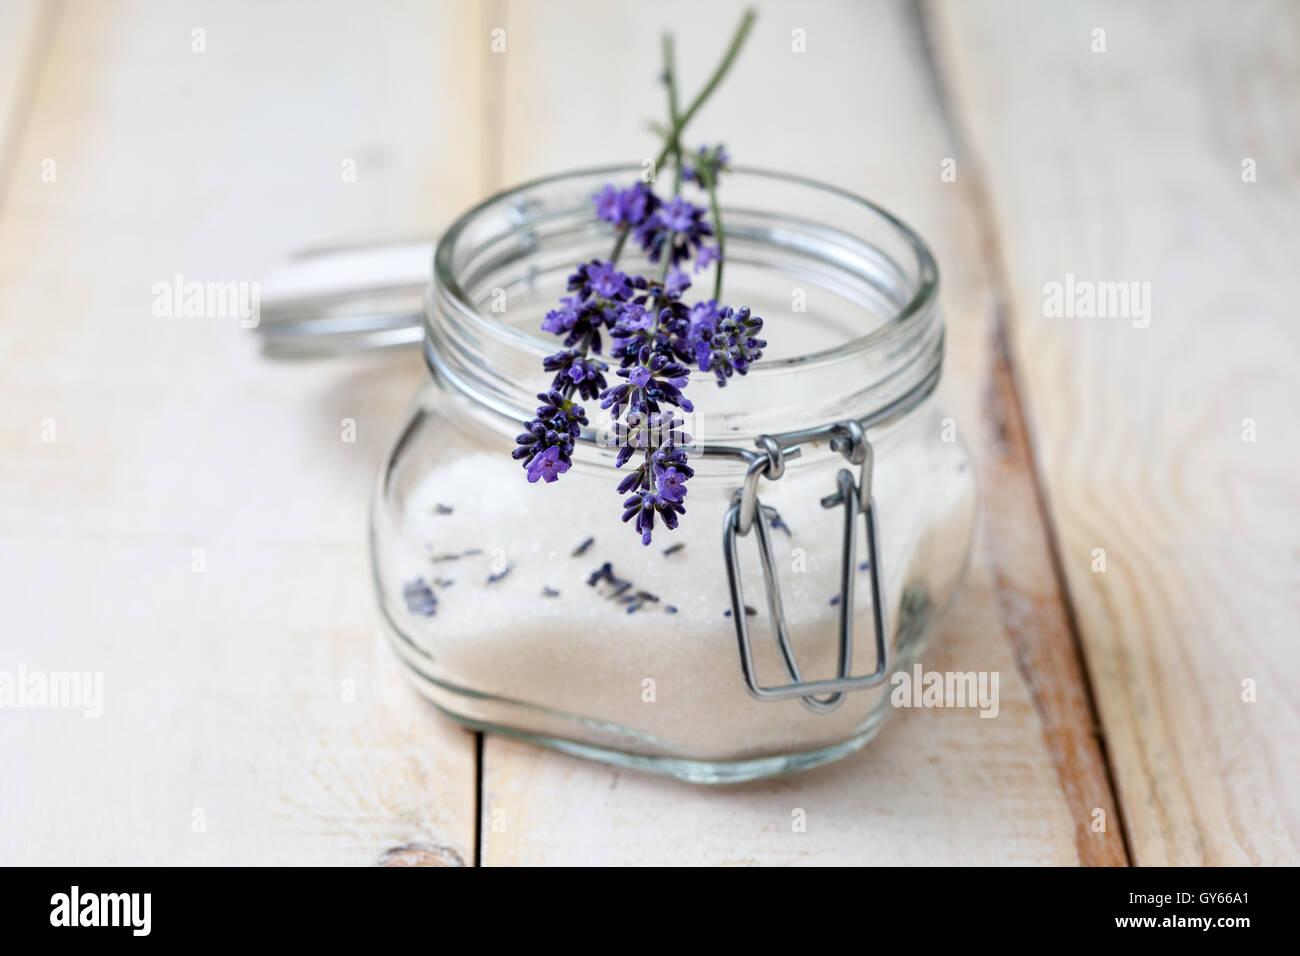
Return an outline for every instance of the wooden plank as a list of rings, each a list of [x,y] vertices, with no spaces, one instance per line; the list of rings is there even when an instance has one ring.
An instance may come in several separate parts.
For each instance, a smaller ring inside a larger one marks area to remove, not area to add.
[[[45,56],[62,4],[51,0],[12,0],[0,7],[0,183],[5,182],[19,138],[28,118],[36,78]],[[39,177],[40,167],[29,172]]]
[[[377,634],[367,555],[365,504],[384,448],[423,372],[417,357],[290,366],[266,364],[236,318],[157,318],[152,288],[179,273],[195,281],[254,281],[290,250],[311,243],[431,232],[478,193],[477,156],[446,145],[475,138],[475,97],[457,95],[477,70],[478,49],[461,41],[479,26],[472,4],[411,2],[369,8],[244,6],[77,3],[59,23],[15,164],[26,172],[53,157],[58,178],[15,177],[0,224],[0,376],[6,396],[0,434],[0,574],[7,583],[3,622],[6,670],[103,672],[103,716],[31,708],[0,713],[0,774],[6,781],[0,859],[5,864],[294,863],[473,863],[476,778],[475,738],[440,719],[406,687]],[[356,442],[345,441],[343,419],[355,421]],[[355,160],[355,183],[341,174]]]
[[[923,662],[928,668],[998,670],[1002,678],[1002,714],[995,720],[971,719],[969,712],[900,712],[864,753],[807,774],[721,790],[704,789],[609,769],[488,735],[484,749],[482,852],[484,863],[1123,863],[1123,845],[1036,502],[1023,435],[1014,418],[996,340],[997,294],[987,264],[971,181],[963,164],[956,183],[940,181],[942,160],[958,155],[936,100],[921,35],[908,8],[890,4],[792,7],[766,4],[745,55],[722,91],[695,123],[696,135],[726,142],[739,161],[799,171],[865,193],[897,211],[933,242],[944,274],[950,350],[943,395],[983,475],[985,516],[964,596]],[[675,2],[635,8],[576,2],[562,12],[513,3],[505,14],[510,52],[484,63],[504,88],[505,120],[492,131],[507,181],[559,168],[632,158],[654,150],[641,124],[663,112],[655,37],[664,26],[676,26],[687,89],[699,84],[740,11]],[[1104,809],[1112,824],[1101,834],[1090,829],[1093,808]],[[791,812],[806,810],[808,833],[791,833]],[[805,30],[807,53],[791,50],[794,29]]]
[[[1043,5],[997,2],[936,4],[950,81],[986,169],[1005,270],[1011,344],[1029,410],[1028,419],[1136,861],[1142,864],[1275,864],[1300,862],[1300,708],[1293,676],[1298,667],[1294,476],[1300,463],[1294,426],[1300,335],[1292,313],[1300,291],[1300,173],[1294,161],[1300,133],[1293,92],[1300,87],[1300,9],[1290,3]],[[1110,317],[1056,316],[1047,296],[1070,275],[1083,283],[1149,282],[1148,312],[1131,307]]]

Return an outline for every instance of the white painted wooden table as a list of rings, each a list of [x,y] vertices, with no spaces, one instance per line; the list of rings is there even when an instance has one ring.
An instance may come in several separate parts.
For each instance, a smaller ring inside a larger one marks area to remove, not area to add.
[[[384,446],[423,373],[416,355],[273,366],[232,320],[155,318],[151,287],[174,277],[251,281],[303,245],[435,234],[458,210],[502,185],[556,169],[638,157],[648,146],[642,120],[660,114],[657,33],[675,25],[686,85],[695,85],[739,14],[740,5],[564,3],[233,4],[6,0],[0,17],[0,669],[103,671],[103,717],[40,709],[0,709],[0,863],[1300,863],[1300,721],[1295,483],[1300,235],[1299,7],[1289,3],[767,3],[742,61],[694,126],[752,164],[796,170],[879,199],[930,238],[942,267],[950,343],[943,397],[977,459],[984,510],[969,582],[925,666],[1001,671],[1001,716],[983,722],[967,711],[904,711],[858,756],[797,777],[714,790],[626,773],[451,726],[406,688],[378,635],[365,554],[365,501]],[[1046,316],[1044,286],[1066,278],[1151,283],[1151,323]],[[792,809],[807,811],[807,833],[791,832]],[[356,443],[339,441],[342,419],[356,421]]]

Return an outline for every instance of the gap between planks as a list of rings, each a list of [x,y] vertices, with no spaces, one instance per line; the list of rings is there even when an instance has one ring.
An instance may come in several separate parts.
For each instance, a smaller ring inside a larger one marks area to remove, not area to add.
[[[1076,827],[1075,842],[1083,865],[1130,865],[1132,860],[1131,841],[1119,802],[1114,769],[1104,738],[1074,608],[1061,561],[1059,539],[1047,507],[1042,475],[1024,414],[1024,391],[1019,382],[1008,341],[1009,279],[985,178],[965,127],[954,106],[934,24],[937,16],[932,0],[906,0],[939,113],[966,170],[985,270],[995,299],[989,381],[985,399],[985,439],[990,451],[984,498],[1001,506],[988,509],[989,539],[999,608],[1021,672],[1043,724],[1043,733]],[[1020,542],[1011,540],[1009,522],[997,520],[1020,501],[1029,499],[1043,537],[1034,543],[1047,571],[1037,589],[1029,581]],[[1118,827],[1119,840],[1099,839],[1092,829],[1092,813],[1103,809],[1107,828]],[[1088,762],[1099,767],[1106,793],[1090,795],[1086,790]],[[1024,626],[1024,598],[1029,597],[1031,626]]]
[[[478,77],[480,102],[478,185],[480,199],[503,187],[504,102],[505,82],[502,73],[503,66],[491,63],[492,54],[489,41],[492,31],[497,28],[506,29],[506,42],[509,42],[507,0],[485,0],[478,6],[480,51]],[[485,732],[478,730],[475,734],[475,820],[473,854],[473,866],[481,866],[483,859],[483,819],[485,812]]]

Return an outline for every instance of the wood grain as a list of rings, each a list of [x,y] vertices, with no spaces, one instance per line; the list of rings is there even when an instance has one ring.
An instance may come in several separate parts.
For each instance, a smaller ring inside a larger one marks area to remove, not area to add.
[[[157,318],[151,289],[168,279],[255,280],[293,248],[432,233],[486,190],[561,168],[637,158],[656,149],[643,124],[663,114],[656,35],[676,26],[686,90],[696,87],[740,14],[741,3],[391,2],[379,17],[365,7],[143,2],[46,4],[20,0],[0,8],[0,445],[0,576],[5,588],[0,669],[103,672],[104,716],[36,709],[0,711],[1,810],[0,864],[345,863],[395,865],[602,863],[908,863],[1300,863],[1300,722],[1295,479],[1300,225],[1300,125],[1288,92],[1300,88],[1300,10],[1288,3],[1039,5],[1002,2],[764,3],[747,53],[691,135],[724,141],[741,160],[827,180],[883,202],[930,239],[940,263],[949,332],[943,397],[981,479],[982,517],[965,593],[922,663],[929,669],[1000,671],[1003,708],[993,721],[960,711],[903,711],[862,754],[801,776],[712,790],[614,770],[489,735],[482,742],[444,721],[407,688],[377,632],[367,564],[364,504],[384,445],[424,372],[416,357],[290,366],[264,364],[235,318]],[[1070,274],[1084,281],[1150,281],[1152,321],[1046,317],[1043,286]]]
[[[255,280],[289,251],[309,243],[429,232],[478,193],[476,158],[445,146],[474,136],[475,104],[457,96],[430,96],[475,73],[477,52],[460,42],[476,25],[470,4],[387,4],[382,18],[358,8],[239,4],[77,3],[62,17],[37,81],[0,222],[0,374],[6,402],[0,428],[0,580],[5,581],[2,669],[102,671],[104,716],[31,709],[0,711],[0,776],[5,779],[0,861],[9,864],[474,862],[475,738],[441,720],[409,690],[378,636],[368,566],[365,506],[379,459],[424,370],[416,357],[288,366],[264,363],[238,319],[155,317],[152,287],[180,273],[193,280]],[[56,181],[39,178],[43,157],[56,160]],[[344,442],[343,419],[355,421],[356,442]],[[192,49],[193,30],[205,30],[205,52]],[[356,182],[340,175],[348,158],[356,160]],[[48,420],[57,440],[41,440]]]
[[[1002,624],[1035,705],[1074,822],[1081,863],[1088,865],[1116,865],[1128,862],[1122,819],[1115,813],[1114,792],[1072,614],[1062,586],[1062,574],[1049,527],[1024,420],[1023,395],[1016,382],[1006,335],[1006,292],[1001,252],[989,205],[985,177],[973,158],[950,97],[946,70],[935,45],[933,17],[928,9],[914,3],[910,9],[925,52],[946,134],[957,146],[972,212],[979,234],[978,254],[993,297],[988,321],[987,366],[980,374],[987,379],[980,406],[978,448],[982,466],[985,537]],[[1097,840],[1098,826],[1113,834],[1110,839]]]
[[[932,668],[996,670],[1002,673],[1003,713],[991,722],[956,712],[904,711],[858,756],[808,774],[717,791],[618,772],[488,735],[484,747],[483,854],[484,863],[1123,863],[1125,851],[1033,488],[1023,433],[1016,423],[996,337],[998,293],[981,247],[987,238],[964,166],[955,184],[940,181],[941,162],[960,154],[950,135],[915,18],[906,5],[767,4],[735,74],[695,123],[696,135],[724,141],[743,161],[801,172],[881,199],[934,242],[944,276],[950,345],[943,396],[981,471],[985,517],[965,593],[924,664]],[[593,4],[566,4],[563,17],[524,3],[508,6],[509,54],[485,64],[505,90],[505,121],[485,131],[506,161],[507,181],[567,166],[637,158],[636,150],[654,151],[642,124],[662,112],[656,45],[607,44],[610,35],[655,37],[664,26],[681,24],[679,61],[687,65],[686,89],[700,83],[741,8],[670,4],[615,10]],[[798,807],[809,815],[808,834],[791,833],[791,812]],[[1095,808],[1103,809],[1112,825],[1099,834],[1089,827]],[[792,30],[804,29],[808,53],[791,51]],[[580,61],[562,54],[582,49]]]
[[[48,51],[48,46],[63,5],[55,0],[13,0],[0,6],[0,185],[6,181],[5,177],[10,174],[18,139],[28,120],[36,82]],[[39,177],[39,168],[28,172]]]
[[[1300,701],[1293,676],[1297,671],[1297,429],[1297,254],[1300,250],[1300,124],[1290,91],[1300,88],[1300,9],[1289,3],[1075,4],[1064,7],[1000,3],[936,3],[936,20],[953,92],[980,155],[1005,272],[1009,338],[1048,504],[1137,863],[1146,864],[1296,863],[1300,858]],[[1148,282],[1150,312],[1109,317],[1049,317],[1045,286],[1071,275],[1084,282]],[[1242,177],[1253,160],[1255,182]]]

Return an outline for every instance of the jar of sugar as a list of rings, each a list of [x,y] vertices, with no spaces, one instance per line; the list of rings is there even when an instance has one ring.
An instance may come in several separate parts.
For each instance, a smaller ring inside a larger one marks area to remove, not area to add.
[[[611,178],[635,179],[639,167],[563,174],[500,193],[462,216],[438,243],[424,315],[424,348],[430,375],[381,468],[372,508],[372,558],[378,601],[394,649],[419,690],[455,721],[614,764],[702,782],[737,781],[815,766],[851,753],[870,739],[890,710],[890,675],[909,666],[963,578],[971,543],[976,494],[967,455],[932,396],[942,365],[944,336],[935,263],[922,240],[895,217],[854,195],[798,177],[739,168],[728,177],[725,198],[728,290],[765,319],[766,351],[748,374],[698,399],[683,427],[695,473],[679,528],[657,531],[649,547],[620,520],[616,439],[597,415],[583,429],[563,481],[530,483],[509,452],[549,382],[540,360],[555,347],[538,328],[574,265],[609,254],[610,228],[593,215],[591,197]]]

